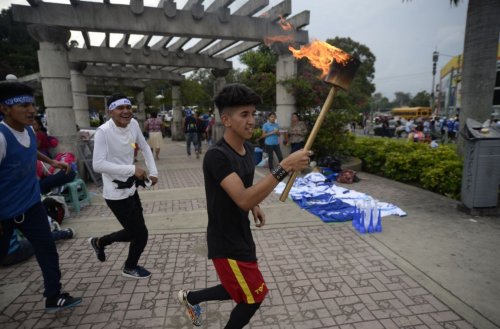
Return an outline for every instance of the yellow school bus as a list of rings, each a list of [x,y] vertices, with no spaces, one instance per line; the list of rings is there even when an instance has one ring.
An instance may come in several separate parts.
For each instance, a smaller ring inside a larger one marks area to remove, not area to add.
[[[409,107],[405,108],[396,108],[392,110],[393,117],[401,117],[407,120],[411,119],[415,119],[419,117],[424,118],[426,118],[432,116],[432,109],[428,107],[414,107],[412,108]]]

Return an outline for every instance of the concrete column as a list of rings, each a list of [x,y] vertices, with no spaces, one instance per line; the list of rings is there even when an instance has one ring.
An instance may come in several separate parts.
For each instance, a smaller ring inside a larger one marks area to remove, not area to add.
[[[295,101],[294,96],[286,91],[285,87],[281,83],[276,83],[276,110],[277,120],[280,127],[280,131],[288,131],[291,125],[291,117],[292,113],[296,112]],[[276,79],[277,81],[296,76],[297,72],[297,65],[296,60],[288,49],[282,44],[275,44],[275,49],[279,55],[276,67]],[[291,153],[291,147],[280,144],[283,156],[286,157]],[[280,143],[284,137],[284,134],[280,134]],[[276,160],[274,163],[278,163]]]
[[[184,133],[182,130],[182,105],[180,96],[180,82],[172,82],[172,96],[173,116],[171,126],[172,140],[175,141],[185,140]]]
[[[146,114],[144,98],[144,91],[139,91],[136,96],[138,112],[137,115],[137,120],[143,132],[146,119]]]
[[[75,114],[73,107],[73,95],[70,80],[70,72],[68,58],[65,46],[70,37],[70,31],[66,29],[58,27],[35,24],[27,26],[28,31],[31,36],[40,43],[40,49],[38,52],[38,56],[44,101],[46,108],[48,128],[50,134],[58,139],[58,145],[55,149],[55,153],[70,152],[78,156],[76,145],[77,141],[77,136]]]
[[[223,88],[226,84],[226,77],[230,69],[212,69],[211,72],[216,78],[214,82],[214,96],[221,92]],[[214,142],[218,141],[224,135],[225,131],[225,127],[222,122],[221,119],[218,108],[214,104],[215,123],[213,129],[213,138]]]
[[[83,128],[90,127],[89,107],[88,102],[88,97],[86,96],[87,92],[86,77],[82,74],[83,70],[87,67],[87,63],[83,62],[73,62],[75,61],[69,63],[70,72],[71,76],[71,86],[73,93],[73,108],[75,115],[76,124]]]

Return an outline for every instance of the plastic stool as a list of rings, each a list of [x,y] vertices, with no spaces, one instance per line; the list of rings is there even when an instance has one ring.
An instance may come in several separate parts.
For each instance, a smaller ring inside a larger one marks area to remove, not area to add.
[[[80,211],[80,205],[86,202],[89,202],[89,205],[92,205],[91,199],[88,192],[87,188],[83,180],[78,178],[73,181],[63,185],[64,191],[57,193],[64,198],[67,206],[73,206],[76,212],[79,213]],[[81,190],[77,189],[81,186]]]

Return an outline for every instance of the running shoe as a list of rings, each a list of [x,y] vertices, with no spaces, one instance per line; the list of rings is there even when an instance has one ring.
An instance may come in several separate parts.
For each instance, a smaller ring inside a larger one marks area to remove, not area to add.
[[[52,298],[47,298],[46,301],[46,310],[64,309],[67,308],[73,307],[82,302],[82,298],[75,298],[71,296],[67,293],[62,293]]]
[[[181,305],[185,306],[186,309],[189,317],[193,325],[197,326],[201,326],[202,324],[201,311],[201,307],[198,305],[192,305],[188,302],[187,297],[189,290],[180,290],[178,293],[178,299],[181,304]]]
[[[74,237],[76,233],[75,233],[74,229],[70,228],[69,228],[66,230],[70,233],[69,234],[67,238],[68,239],[70,239]]]
[[[151,277],[151,272],[147,271],[147,270],[140,266],[136,266],[136,267],[130,270],[128,270],[124,268],[122,272],[122,276],[132,278],[139,279],[143,279]]]
[[[95,252],[96,257],[102,262],[103,262],[107,259],[106,258],[104,250],[106,248],[101,248],[97,246],[97,242],[98,238],[91,237],[88,241],[90,245],[91,245]]]

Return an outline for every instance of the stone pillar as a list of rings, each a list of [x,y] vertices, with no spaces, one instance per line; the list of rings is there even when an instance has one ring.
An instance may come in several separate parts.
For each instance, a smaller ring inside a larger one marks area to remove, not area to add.
[[[184,134],[182,130],[182,106],[180,96],[180,82],[176,82],[172,81],[172,96],[173,116],[171,124],[172,141],[180,141],[185,139]]]
[[[29,34],[40,43],[40,49],[38,52],[38,57],[44,101],[46,108],[48,128],[50,134],[58,139],[59,143],[55,149],[55,153],[70,152],[78,156],[76,145],[77,141],[77,136],[75,114],[73,107],[73,94],[71,88],[69,63],[65,45],[68,41],[70,37],[70,31],[59,27],[34,24],[27,27]]]
[[[286,91],[285,87],[281,83],[276,83],[276,110],[277,120],[280,127],[280,131],[288,131],[291,125],[291,117],[292,113],[296,112],[295,101],[294,96]],[[279,55],[276,67],[276,79],[277,81],[296,76],[297,72],[297,65],[296,60],[286,46],[282,44],[275,44],[275,49]],[[285,146],[281,143],[281,148],[283,157],[287,157],[291,151],[291,146]],[[282,142],[284,137],[283,132],[280,136],[280,142]],[[274,163],[278,163],[276,160]]]
[[[137,110],[138,108],[137,116],[137,120],[140,126],[142,131],[144,131],[144,127],[146,119],[146,114],[144,98],[144,93],[141,89],[141,91],[137,93],[136,97],[137,103]]]
[[[88,103],[86,79],[82,72],[87,68],[87,63],[83,62],[70,62],[69,65],[71,77],[71,86],[73,93],[73,108],[75,115],[76,124],[81,128],[86,128],[90,127],[89,107]]]
[[[212,69],[211,72],[216,78],[214,82],[214,96],[221,92],[223,88],[226,84],[226,77],[230,69]],[[218,108],[214,104],[215,123],[213,127],[213,141],[215,142],[219,140],[224,135],[225,131],[225,127],[222,122],[221,119]]]

